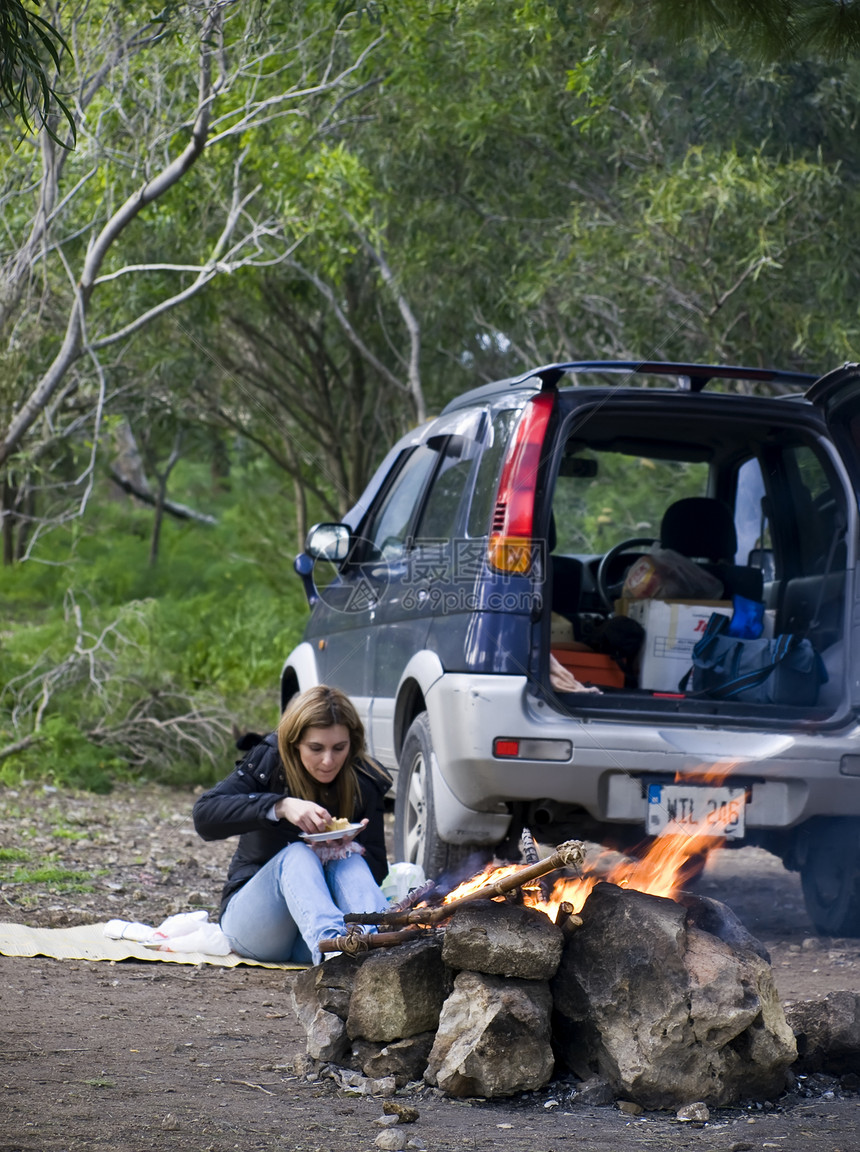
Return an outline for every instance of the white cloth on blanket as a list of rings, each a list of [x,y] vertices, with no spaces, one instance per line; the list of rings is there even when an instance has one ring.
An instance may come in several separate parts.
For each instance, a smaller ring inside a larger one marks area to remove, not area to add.
[[[227,956],[231,951],[229,941],[218,924],[208,922],[208,912],[203,909],[192,912],[173,915],[162,922],[157,928],[140,923],[115,919],[108,921],[104,928],[104,935],[111,939],[135,940],[154,950],[177,953],[198,952],[207,955]]]
[[[143,942],[150,938],[154,931],[153,926],[139,922],[135,922],[118,919],[112,919],[105,924],[103,931],[107,938],[117,940],[129,940],[137,942]]]

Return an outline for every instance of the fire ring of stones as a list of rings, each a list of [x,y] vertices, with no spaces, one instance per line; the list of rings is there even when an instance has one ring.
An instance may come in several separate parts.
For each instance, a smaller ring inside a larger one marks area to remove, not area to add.
[[[579,918],[567,916],[561,928],[540,910],[512,902],[482,899],[460,905],[430,934],[400,932],[396,945],[357,956],[337,955],[300,974],[292,986],[293,1006],[306,1032],[308,1057],[351,1069],[373,1079],[390,1077],[398,1087],[420,1079],[454,1097],[502,1097],[540,1088],[565,1069],[585,1081],[597,1076],[610,1085],[614,1096],[649,1109],[677,1108],[694,1100],[723,1107],[744,1099],[768,1099],[780,1094],[798,1051],[776,990],[767,954],[727,907],[715,901],[686,894],[679,902],[600,882],[593,890]]]

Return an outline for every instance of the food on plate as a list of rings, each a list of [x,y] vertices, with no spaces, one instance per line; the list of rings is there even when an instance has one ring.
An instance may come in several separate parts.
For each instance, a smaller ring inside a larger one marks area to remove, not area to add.
[[[345,818],[337,818],[327,822],[324,831],[329,832],[340,830],[345,830],[351,826],[351,822]]]

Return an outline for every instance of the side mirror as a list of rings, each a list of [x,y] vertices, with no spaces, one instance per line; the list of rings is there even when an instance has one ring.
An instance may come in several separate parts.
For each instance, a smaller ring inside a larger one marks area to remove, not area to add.
[[[320,598],[313,580],[314,559],[305,552],[301,552],[295,559],[293,565],[294,569],[301,579],[309,607],[313,608]]]
[[[351,533],[349,528],[346,524],[328,523],[320,523],[312,527],[307,536],[305,546],[305,552],[315,560],[327,560],[335,564],[343,562],[348,557]]]

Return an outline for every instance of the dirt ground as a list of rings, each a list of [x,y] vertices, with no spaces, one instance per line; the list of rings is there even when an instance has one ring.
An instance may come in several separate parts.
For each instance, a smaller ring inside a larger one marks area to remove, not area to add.
[[[372,1152],[384,1101],[348,1094],[328,1080],[295,1075],[293,1057],[304,1052],[304,1039],[289,1004],[290,972],[244,967],[232,969],[148,962],[99,963],[0,957],[0,1002],[4,1031],[0,1080],[0,1152],[151,1152],[151,1148],[187,1152]],[[0,920],[49,927],[119,918],[157,925],[171,913],[204,906],[214,916],[231,843],[203,844],[190,823],[191,793],[150,787],[119,790],[105,797],[30,788],[0,791]],[[571,1101],[572,1080],[558,1080],[542,1090],[504,1101],[454,1101],[423,1088],[398,1094],[419,1112],[418,1122],[400,1129],[415,1146],[433,1150],[495,1149],[537,1152],[638,1152],[643,1149],[724,1152],[776,1148],[789,1152],[856,1152],[860,1147],[860,1098],[850,1081],[817,1076],[800,1079],[780,1099],[713,1111],[707,1124],[680,1123],[672,1113],[623,1114],[616,1106],[586,1107]],[[725,852],[707,868],[699,890],[728,904],[771,951],[776,983],[785,1003],[834,990],[859,988],[860,941],[817,938],[803,910],[798,878],[758,849]]]

